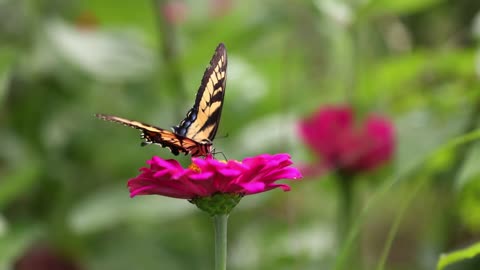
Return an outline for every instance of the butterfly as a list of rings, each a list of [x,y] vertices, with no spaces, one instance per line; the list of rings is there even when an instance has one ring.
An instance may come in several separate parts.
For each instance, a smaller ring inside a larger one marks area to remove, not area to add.
[[[208,67],[205,71],[192,108],[188,112],[183,120],[177,125],[173,127],[171,131],[148,124],[111,115],[97,114],[95,116],[101,119],[122,124],[142,131],[141,138],[143,139],[142,146],[149,144],[157,144],[168,149],[175,155],[182,153],[193,156],[207,156],[213,152],[212,142],[217,132],[221,116],[226,84],[227,57],[225,45],[221,42],[217,47]]]

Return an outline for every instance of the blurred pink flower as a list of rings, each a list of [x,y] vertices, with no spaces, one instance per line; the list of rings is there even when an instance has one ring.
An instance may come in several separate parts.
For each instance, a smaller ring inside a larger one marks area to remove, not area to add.
[[[82,269],[74,259],[63,252],[50,246],[50,245],[38,243],[29,248],[15,263],[13,267],[14,270],[78,270]]]
[[[209,3],[209,8],[211,16],[218,17],[227,15],[231,10],[233,7],[233,1],[231,0],[210,0]]]
[[[166,20],[169,24],[176,25],[180,24],[185,21],[188,9],[188,6],[186,5],[184,1],[176,0],[170,0],[172,1],[168,1],[161,6],[163,17],[164,15]]]
[[[310,166],[303,171],[306,175],[313,175],[317,172],[335,169],[342,170],[349,173],[356,173],[375,169],[391,159],[393,155],[395,146],[395,135],[393,124],[388,120],[377,115],[368,115],[365,120],[356,124],[352,109],[347,106],[329,106],[319,110],[309,118],[302,121],[299,126],[300,135],[304,141],[311,149],[316,154],[323,159],[323,163],[313,167]]]
[[[264,154],[255,157],[247,158],[242,161],[231,160],[224,162],[208,157],[204,159],[198,158],[192,158],[192,163],[188,168],[184,168],[175,160],[165,160],[155,156],[146,162],[151,167],[140,169],[140,175],[127,181],[131,196],[156,194],[170,197],[186,199],[192,199],[211,196],[215,194],[230,194],[249,195],[264,192],[276,188],[280,188],[287,192],[291,189],[288,185],[274,183],[278,180],[285,179],[298,179],[302,177],[299,171],[295,168],[290,166],[292,162],[288,154],[278,154],[274,155]]]

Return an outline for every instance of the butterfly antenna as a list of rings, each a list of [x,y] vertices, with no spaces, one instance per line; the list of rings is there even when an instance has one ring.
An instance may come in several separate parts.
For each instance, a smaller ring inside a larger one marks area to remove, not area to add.
[[[211,153],[215,156],[215,155],[220,154],[222,155],[225,161],[227,161],[228,160],[224,153],[225,152],[215,152]]]

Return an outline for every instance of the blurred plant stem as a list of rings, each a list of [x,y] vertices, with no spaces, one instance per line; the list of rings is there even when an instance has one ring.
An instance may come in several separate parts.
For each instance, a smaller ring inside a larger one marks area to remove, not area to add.
[[[158,33],[159,54],[160,60],[165,62],[164,73],[169,83],[168,89],[177,97],[174,102],[178,103],[175,105],[181,105],[185,94],[185,87],[183,82],[183,78],[179,61],[178,60],[178,48],[176,31],[174,22],[169,22],[162,12],[169,1],[167,0],[152,0],[157,23]],[[177,116],[184,117],[183,113],[182,106],[174,106]]]
[[[353,175],[341,172],[337,172],[338,194],[337,230],[337,235],[338,247],[340,251],[346,242],[353,223],[353,213],[355,204],[354,185],[355,180]],[[359,259],[358,254],[360,254],[358,244],[354,243],[355,247],[351,248],[351,251],[349,259],[350,262],[357,266],[355,269],[360,269],[361,262]]]
[[[346,70],[347,75],[347,82],[345,86],[345,99],[346,103],[352,105],[350,106],[355,107],[355,93],[357,86],[357,76],[358,64],[360,60],[359,55],[361,52],[358,47],[357,33],[358,27],[355,25],[350,25],[347,29],[348,40],[350,41],[350,47],[351,51],[349,55],[350,55],[350,64],[348,70]]]
[[[352,180],[342,178],[337,180],[338,186],[338,219],[337,224],[338,228],[337,235],[337,239],[340,244],[344,242],[348,234],[349,228],[351,224],[352,206],[353,199]]]
[[[215,270],[226,270],[227,260],[227,232],[228,214],[218,215],[214,216],[215,236]]]

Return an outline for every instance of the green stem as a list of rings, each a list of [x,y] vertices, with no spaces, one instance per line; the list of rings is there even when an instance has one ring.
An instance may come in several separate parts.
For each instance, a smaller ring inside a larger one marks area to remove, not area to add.
[[[350,25],[347,30],[347,38],[349,42],[350,49],[348,53],[348,57],[350,62],[349,65],[350,69],[346,70],[347,82],[345,88],[345,95],[346,103],[355,108],[355,92],[358,86],[357,83],[358,78],[357,77],[359,57],[358,43],[357,40],[356,25]]]
[[[352,175],[347,174],[339,172],[337,181],[338,183],[339,192],[338,196],[339,200],[338,205],[337,236],[338,246],[341,251],[346,242],[350,231],[352,228],[353,222],[354,194],[354,180]],[[355,247],[350,254],[349,260],[357,266],[356,270],[357,269],[361,269],[361,262],[359,256],[359,246],[354,242]]]
[[[352,180],[341,177],[343,179],[338,179],[339,193],[338,198],[339,198],[338,205],[338,219],[337,223],[338,229],[337,234],[337,240],[339,243],[339,245],[342,245],[345,239],[348,234],[352,220],[352,205],[353,199]]]
[[[419,192],[426,182],[427,181],[418,181],[414,186],[411,191],[399,206],[399,211],[395,218],[394,222],[392,224],[388,233],[386,241],[381,255],[377,265],[376,270],[384,270],[386,265],[387,259],[396,236],[402,220],[407,210],[413,201],[413,199],[417,196]]]
[[[227,213],[222,215],[218,215],[214,216],[215,236],[215,270],[226,270],[227,258],[227,225],[228,217]]]

